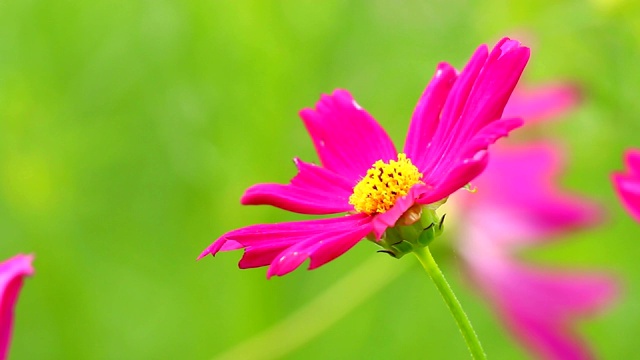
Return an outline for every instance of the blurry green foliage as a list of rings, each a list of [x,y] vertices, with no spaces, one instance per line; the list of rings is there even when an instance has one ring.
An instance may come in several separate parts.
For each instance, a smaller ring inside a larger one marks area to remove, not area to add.
[[[223,231],[253,223],[291,220],[303,217],[268,208],[243,208],[237,202],[245,187],[258,182],[286,182],[295,172],[290,158],[317,159],[296,113],[336,87],[348,88],[401,144],[415,102],[439,61],[448,61],[460,68],[479,43],[491,43],[506,34],[532,45],[533,55],[524,80],[530,84],[559,79],[577,82],[584,91],[584,106],[561,123],[548,124],[541,135],[566,143],[570,162],[562,184],[602,201],[610,212],[607,223],[594,232],[580,233],[530,255],[538,261],[618,271],[626,284],[625,297],[613,311],[586,325],[581,331],[604,358],[623,358],[637,349],[633,339],[618,335],[636,333],[640,328],[640,281],[638,227],[620,208],[608,180],[609,171],[620,168],[623,148],[640,145],[640,102],[636,99],[640,88],[640,11],[635,2],[619,0],[510,2],[497,0],[371,1],[134,1],[10,0],[0,2],[0,246],[2,259],[21,251],[36,253],[36,276],[26,282],[17,310],[12,355],[16,359],[208,359],[271,325],[314,297],[356,265],[375,254],[371,245],[364,243],[332,263],[313,272],[300,271],[266,282],[264,269],[239,271],[235,264],[240,255],[231,253],[195,263],[195,257]],[[464,359],[467,351],[444,305],[417,264],[410,271],[316,339],[290,355],[291,359],[361,358]],[[453,251],[443,246],[438,255],[493,359],[511,359],[524,356],[484,303],[463,284]],[[396,306],[416,311],[396,312]]]

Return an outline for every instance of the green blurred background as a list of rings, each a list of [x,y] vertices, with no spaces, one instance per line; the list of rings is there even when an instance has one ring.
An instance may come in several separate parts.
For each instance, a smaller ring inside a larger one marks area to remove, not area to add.
[[[529,254],[531,260],[571,267],[604,269],[621,275],[625,295],[611,311],[581,325],[580,332],[604,359],[623,358],[638,351],[634,335],[640,330],[640,248],[636,241],[638,226],[621,209],[610,185],[609,172],[622,167],[622,149],[640,144],[640,66],[640,8],[632,1],[594,0],[515,2],[502,0],[368,1],[131,1],[117,0],[69,1],[9,0],[0,3],[0,258],[7,258],[18,252],[35,253],[36,276],[27,281],[19,300],[12,350],[13,359],[209,359],[272,325],[305,304],[376,253],[366,242],[321,269],[309,272],[302,270],[267,282],[264,269],[237,270],[238,252],[196,262],[195,257],[223,231],[254,223],[306,218],[266,207],[240,207],[239,198],[246,187],[258,182],[285,182],[296,173],[290,158],[318,160],[296,113],[336,87],[347,88],[383,125],[401,145],[413,107],[438,62],[445,60],[460,68],[479,43],[492,43],[504,35],[517,37],[532,47],[532,59],[523,79],[531,86],[553,80],[570,80],[582,85],[584,104],[563,121],[543,126],[538,135],[565,142],[570,162],[561,183],[601,201],[609,211],[606,223],[593,231],[580,233]],[[463,359],[468,352],[440,297],[413,258],[406,272],[326,331],[286,356],[291,359],[364,358]],[[454,251],[443,246],[437,257],[472,318],[488,353],[495,359],[527,358],[487,307],[463,282]]]

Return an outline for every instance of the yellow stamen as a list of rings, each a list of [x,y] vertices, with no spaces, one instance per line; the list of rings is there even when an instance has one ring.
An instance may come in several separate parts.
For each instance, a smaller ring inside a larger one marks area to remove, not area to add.
[[[364,213],[371,215],[388,211],[395,203],[398,198],[406,195],[414,184],[419,183],[423,175],[419,172],[418,168],[411,163],[404,153],[399,153],[397,161],[391,159],[388,164],[379,159],[368,171],[364,178],[354,187],[353,193],[349,199],[349,203],[352,204],[357,212]]]

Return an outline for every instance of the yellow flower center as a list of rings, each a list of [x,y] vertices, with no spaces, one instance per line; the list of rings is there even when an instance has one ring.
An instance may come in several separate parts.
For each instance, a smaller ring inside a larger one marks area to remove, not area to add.
[[[414,166],[404,153],[399,153],[397,161],[391,159],[388,164],[379,159],[359,183],[354,187],[353,192],[349,199],[349,203],[352,204],[357,212],[371,215],[388,211],[395,203],[398,198],[406,195],[414,184],[419,183],[423,175],[419,172],[418,168]]]

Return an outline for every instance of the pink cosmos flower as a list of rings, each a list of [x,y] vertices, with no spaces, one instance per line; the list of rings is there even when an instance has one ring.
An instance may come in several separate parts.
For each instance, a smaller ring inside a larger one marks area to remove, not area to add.
[[[460,74],[448,63],[439,64],[434,76],[419,100],[412,117],[403,152],[399,153],[384,130],[345,90],[337,90],[331,95],[323,95],[314,109],[303,109],[300,114],[318,153],[322,167],[295,158],[298,173],[289,184],[260,184],[250,187],[240,201],[246,205],[272,205],[289,211],[306,214],[326,214],[349,213],[336,218],[249,226],[224,234],[205,250],[199,258],[222,251],[245,248],[239,265],[242,269],[269,265],[267,276],[288,274],[309,258],[309,269],[314,269],[340,256],[369,234],[380,240],[387,228],[392,227],[399,221],[403,223],[416,222],[421,206],[439,202],[467,184],[483,171],[488,161],[487,147],[523,123],[519,118],[501,118],[504,108],[529,58],[529,49],[505,37],[489,52],[486,45],[480,46]]]
[[[628,149],[625,154],[625,160],[627,169],[626,173],[614,173],[612,176],[612,180],[619,196],[623,204],[629,213],[633,216],[636,221],[640,222],[640,150],[636,149]]]
[[[20,290],[22,286],[24,277],[33,274],[32,262],[33,260],[33,255],[17,255],[12,258],[0,264],[0,359],[7,359],[12,330],[15,304]]]
[[[556,188],[555,181],[562,164],[560,150],[546,142],[515,147],[500,147],[492,152],[492,159],[486,170],[474,183],[478,193],[460,193],[456,198],[463,213],[459,215],[464,221],[459,234],[457,244],[469,277],[491,303],[513,334],[542,359],[590,359],[592,355],[586,344],[577,337],[573,328],[576,319],[603,309],[616,298],[616,281],[600,272],[553,269],[525,264],[517,256],[518,251],[548,242],[564,232],[589,226],[598,222],[600,214],[597,204]],[[556,102],[549,96],[544,103],[539,101],[537,107],[522,106],[518,108],[512,105],[510,110],[523,115],[528,123],[530,118],[542,121],[545,117],[530,117],[532,109],[536,114],[557,113],[573,103],[561,97]],[[527,104],[520,99],[509,104]]]

